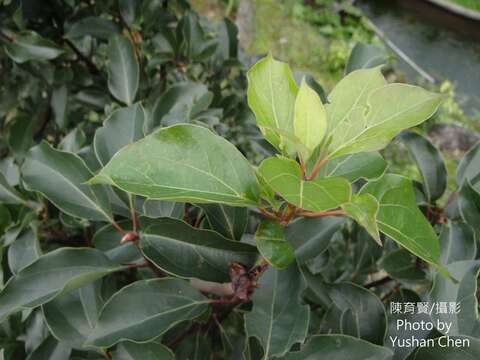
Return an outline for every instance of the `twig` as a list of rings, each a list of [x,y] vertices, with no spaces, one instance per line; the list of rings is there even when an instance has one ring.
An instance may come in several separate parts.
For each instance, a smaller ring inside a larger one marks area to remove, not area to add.
[[[138,221],[135,208],[135,203],[134,205],[135,199],[135,195],[131,194],[128,195],[129,198],[130,212],[132,224],[132,229],[135,234],[138,232]]]
[[[394,287],[385,294],[381,299],[382,302],[386,302],[394,293],[398,291],[401,286],[400,282],[397,281]]]
[[[88,57],[83,54],[75,45],[72,41],[68,39],[64,39],[65,42],[81,60],[86,64],[90,71],[92,73],[96,75],[102,75],[101,71],[99,69],[95,63]]]
[[[310,175],[306,177],[306,180],[309,181],[314,180],[320,170],[322,165],[327,161],[327,157],[320,157],[315,164]]]
[[[364,285],[365,288],[374,288],[388,283],[395,280],[388,276],[386,276],[382,278],[371,282]]]
[[[332,216],[344,216],[347,214],[342,210],[335,210],[319,212],[312,212],[306,211],[302,210],[304,211],[298,211],[297,214],[301,216],[312,218],[316,218]]]

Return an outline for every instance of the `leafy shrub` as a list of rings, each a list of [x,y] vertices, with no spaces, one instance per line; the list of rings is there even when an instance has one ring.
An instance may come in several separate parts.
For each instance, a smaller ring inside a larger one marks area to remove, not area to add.
[[[478,145],[467,154],[457,170],[458,191],[450,197],[446,210],[435,204],[446,190],[446,172],[440,152],[419,134],[403,131],[432,117],[443,97],[407,84],[387,84],[369,46],[358,45],[347,65],[347,74],[326,98],[319,84],[307,76],[297,85],[289,66],[268,56],[255,63],[245,76],[243,64],[238,60],[234,26],[228,19],[215,24],[198,17],[183,1],[153,1],[86,2],[71,1],[46,7],[3,5],[1,62],[3,139],[0,185],[3,287],[0,293],[0,353],[6,359],[40,358],[107,359],[241,359],[302,359],[312,357],[392,359],[409,357],[415,349],[391,349],[390,336],[404,336],[392,326],[400,315],[387,313],[390,301],[461,301],[463,313],[441,317],[457,325],[449,335],[479,337],[475,295],[478,266],[475,236],[479,224]],[[380,152],[396,135],[411,154],[423,176],[422,184],[389,172]],[[430,355],[420,350],[414,358],[425,359]],[[432,291],[426,295],[431,280],[436,279]],[[478,349],[464,349],[478,356]],[[421,336],[439,336],[436,331]]]

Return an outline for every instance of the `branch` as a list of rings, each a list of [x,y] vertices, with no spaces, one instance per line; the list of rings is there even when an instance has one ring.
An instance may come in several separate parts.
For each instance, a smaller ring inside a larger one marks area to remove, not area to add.
[[[202,292],[211,294],[223,297],[234,297],[234,291],[231,283],[218,283],[206,281],[200,279],[194,278],[190,280],[190,285],[198,290]]]
[[[373,281],[364,285],[365,288],[372,288],[380,286],[388,283],[395,280],[388,276],[386,276],[378,280]]]

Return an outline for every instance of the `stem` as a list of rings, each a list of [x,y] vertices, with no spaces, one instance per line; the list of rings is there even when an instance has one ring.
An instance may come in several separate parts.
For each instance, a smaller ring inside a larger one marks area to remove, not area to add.
[[[306,180],[309,181],[314,180],[320,170],[322,165],[327,161],[327,157],[320,157],[315,164],[310,175],[306,177]]]
[[[365,288],[374,288],[388,283],[395,280],[388,276],[386,276],[378,280],[373,281],[364,285]]]
[[[65,42],[81,60],[86,64],[92,74],[101,75],[101,72],[95,63],[89,58],[82,53],[75,45],[72,41],[68,39],[64,39]]]
[[[264,216],[269,219],[276,220],[280,220],[278,216],[275,214],[263,208],[259,208],[259,210],[262,214]]]
[[[395,286],[381,298],[381,301],[384,302],[388,300],[394,293],[398,291],[401,286],[402,285],[398,282],[396,282]]]
[[[14,43],[15,42],[15,38],[12,36],[6,33],[2,30],[0,30],[0,37],[1,37],[7,41],[11,43]]]
[[[138,221],[134,205],[135,195],[131,194],[128,195],[129,199],[129,202],[130,210],[132,225],[132,231],[135,233],[137,233],[138,229]]]
[[[127,232],[117,223],[116,223],[114,219],[110,219],[111,225],[122,235],[126,234]]]
[[[342,210],[332,210],[330,211],[316,212],[302,211],[298,212],[298,215],[311,218],[316,218],[332,216],[344,216],[347,214]]]

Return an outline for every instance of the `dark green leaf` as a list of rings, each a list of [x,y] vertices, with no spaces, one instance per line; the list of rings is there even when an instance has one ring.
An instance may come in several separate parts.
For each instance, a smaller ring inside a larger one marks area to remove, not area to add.
[[[458,281],[454,282],[437,274],[435,278],[433,287],[429,295],[430,303],[444,303],[447,307],[446,313],[439,311],[433,311],[431,316],[435,325],[438,321],[447,322],[452,324],[448,334],[445,333],[445,329],[438,329],[439,331],[448,335],[467,335],[476,337],[480,337],[480,320],[478,314],[478,302],[476,297],[477,289],[477,280],[480,269],[480,261],[465,260],[448,264],[447,268],[452,277]],[[449,311],[452,304],[454,311]]]
[[[448,223],[443,225],[440,236],[441,256],[442,263],[445,265],[455,262],[465,260],[473,260],[476,258],[477,250],[477,245],[475,233],[468,224],[458,223]]]
[[[89,337],[87,344],[102,347],[109,347],[121,341],[128,340],[136,342],[149,342],[180,322],[198,317],[208,308],[208,300],[201,293],[191,287],[184,280],[169,278],[158,279],[138,281],[123,288],[111,297],[102,310],[98,323]],[[139,299],[143,301],[139,307]]]
[[[303,347],[301,351],[290,353],[281,360],[301,360],[320,359],[343,360],[347,359],[362,360],[391,360],[393,356],[393,352],[387,348],[372,344],[363,340],[349,336],[333,334],[331,335],[316,335],[311,338],[307,344]]]
[[[354,47],[350,55],[346,66],[345,73],[347,74],[355,70],[362,69],[373,68],[380,65],[384,64],[386,61],[386,55],[384,50],[377,47],[373,45],[362,43],[357,43]]]
[[[94,220],[112,221],[112,216],[109,207],[108,196],[104,189],[100,187],[87,185],[86,183],[92,176],[90,171],[82,160],[77,156],[73,154],[56,150],[46,143],[43,142],[30,150],[22,167],[23,179],[30,190],[40,192],[59,208],[66,213],[72,216]]]
[[[295,257],[298,263],[302,264],[309,260],[314,258],[325,251],[329,245],[334,233],[341,229],[346,219],[339,217],[325,217],[323,218],[301,218],[289,224],[285,231],[285,236],[288,242],[292,244],[295,249]]]
[[[0,203],[9,204],[22,204],[26,203],[26,201],[24,197],[11,186],[10,185],[7,181],[2,173],[0,173]]]
[[[407,148],[411,156],[416,163],[422,175],[423,181],[423,188],[428,199],[433,202],[442,196],[447,186],[447,171],[443,159],[439,150],[430,143],[427,139],[416,133],[407,131],[399,135],[399,139]]]
[[[14,35],[14,42],[5,44],[5,49],[7,53],[15,62],[22,63],[31,60],[50,60],[55,58],[62,54],[63,50],[58,47],[53,42],[42,37],[38,33],[31,31],[27,31]]]
[[[140,344],[132,342],[123,342],[118,345],[116,350],[113,355],[112,359],[115,360],[175,360],[175,357],[171,350],[165,346],[158,343],[152,342],[144,344]]]
[[[132,43],[125,37],[121,35],[112,35],[109,40],[109,44],[107,54],[109,60],[108,65],[108,87],[112,95],[117,99],[129,105],[133,104],[139,84],[139,66]]]
[[[398,249],[391,252],[384,257],[381,265],[382,265],[384,269],[391,277],[400,281],[407,282],[423,282],[427,281],[425,272],[421,269],[417,263],[417,258],[413,256],[407,251],[403,249]]]
[[[64,360],[70,358],[71,349],[63,343],[59,342],[53,337],[49,336],[41,343],[39,347],[34,350],[27,358],[27,360],[46,360],[44,359],[53,360]]]
[[[200,206],[205,213],[207,219],[211,229],[218,232],[222,235],[229,239],[236,240],[240,240],[244,233],[247,225],[248,217],[248,208],[232,207],[220,204],[204,204]]]
[[[448,345],[447,337],[442,337],[437,339],[434,347],[422,347],[418,349],[413,360],[433,360],[431,359],[440,360],[477,360],[480,356],[480,341],[479,339],[466,336],[452,336],[449,341],[454,341],[455,346]]]
[[[257,257],[256,249],[250,245],[228,240],[216,232],[194,228],[180,220],[165,218],[156,219],[153,225],[148,227],[141,235],[140,246],[145,256],[161,269],[173,275],[188,278],[199,278],[204,280],[220,282],[229,280],[229,265],[233,262],[239,262],[249,267],[253,265]]]
[[[145,114],[141,105],[138,103],[126,108],[122,108],[115,111],[106,119],[102,127],[96,131],[94,139],[95,153],[100,163],[105,166],[116,153],[125,146],[134,142],[144,137],[143,127]]]
[[[104,18],[94,16],[90,16],[82,19],[72,24],[65,35],[66,38],[72,39],[79,38],[89,35],[100,39],[107,40],[112,34],[119,33],[120,29],[118,25],[111,21]]]
[[[469,182],[476,188],[476,186],[480,180],[480,143],[478,143],[470,149],[465,155],[458,166],[456,176],[457,184],[460,188],[468,178]]]
[[[259,287],[252,296],[253,310],[245,316],[246,328],[248,337],[256,337],[260,342],[265,352],[264,359],[283,355],[290,349],[293,344],[304,341],[307,333],[310,315],[309,307],[301,304],[301,295],[305,288],[305,282],[295,263],[283,270],[267,269],[259,281]]]
[[[30,265],[22,269],[17,276],[11,278],[7,283],[0,294],[0,319],[3,319],[10,314],[25,309],[30,309],[46,303],[62,293],[75,289],[104,276],[121,268],[107,259],[104,254],[97,250],[88,248],[61,248],[42,256]]]
[[[40,257],[41,251],[36,229],[30,227],[22,233],[20,235],[10,246],[8,250],[8,263],[11,270],[13,274],[17,274],[20,270],[29,265],[34,261]]]

